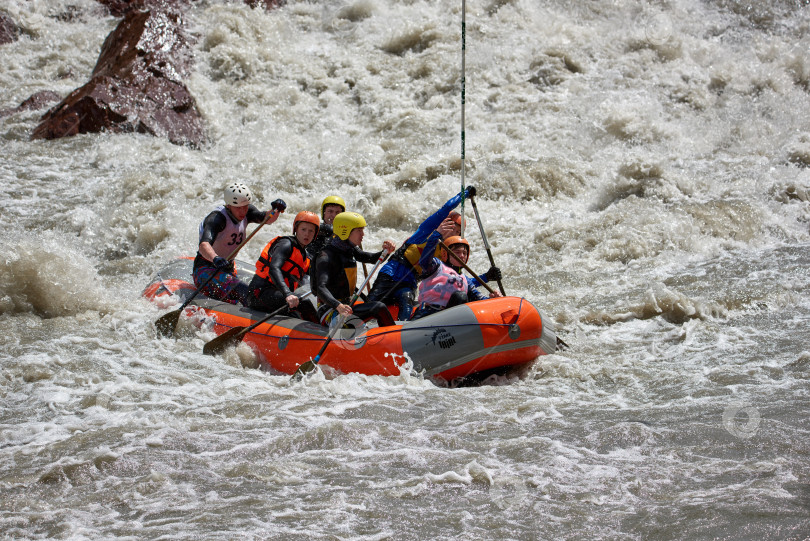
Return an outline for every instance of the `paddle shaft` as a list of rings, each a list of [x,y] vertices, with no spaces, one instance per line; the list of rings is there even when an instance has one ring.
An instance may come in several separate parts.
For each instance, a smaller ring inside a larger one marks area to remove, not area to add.
[[[446,250],[450,257],[454,258],[459,264],[473,276],[478,277],[478,275],[464,262],[454,253],[450,249],[444,242],[441,238],[438,243]],[[496,293],[485,281],[479,280],[482,285],[491,293]]]
[[[466,1],[462,0],[461,15],[461,115],[461,191],[462,195],[461,206],[461,215],[462,219],[461,228],[461,235],[463,236],[466,225],[465,214],[464,210],[465,206],[464,201],[464,196],[466,192],[465,179],[466,166],[465,147],[465,114],[466,92]]]
[[[487,254],[492,267],[496,266],[494,260],[490,247],[477,207],[474,197],[469,197],[470,201],[473,208],[474,212],[481,234]],[[506,294],[503,285],[500,279],[497,282],[501,293],[504,297]]]
[[[217,273],[215,271],[202,285],[195,290],[192,294],[178,309],[168,313],[157,320],[156,325],[159,331],[166,336],[170,337],[181,313],[200,292],[210,283]],[[230,253],[227,259],[231,262],[241,249],[267,222],[277,211],[272,211],[267,213],[266,217],[253,232],[238,246]]]
[[[303,375],[313,370],[320,360],[327,347],[332,340],[338,329],[342,327],[348,317],[340,314],[337,323],[331,328],[324,343],[316,355],[313,359],[300,365],[291,379],[300,380]],[[357,291],[353,294],[348,303],[350,308],[352,307],[359,297],[360,293],[380,266],[384,261],[388,255],[388,251],[384,249],[378,260]]]
[[[363,262],[362,265],[364,273],[364,276],[367,278],[369,275],[367,266],[365,262]],[[370,283],[366,282],[366,288],[369,294],[371,291],[371,287]],[[360,248],[362,251],[362,245],[361,243]]]
[[[247,327],[235,327],[210,341],[204,345],[203,352],[205,354],[213,355],[225,349],[232,343],[240,342],[245,335],[267,321],[272,317],[289,307],[286,303],[260,320]],[[311,295],[311,292],[308,292],[298,298],[302,300]]]
[[[277,314],[289,306],[286,303],[255,323],[243,329],[245,334],[251,331]],[[300,302],[301,301],[311,295],[312,295],[312,291],[310,291],[298,297]]]
[[[366,277],[364,281],[350,299],[349,306],[351,308],[357,300],[362,290],[370,280],[371,277],[376,271],[388,255],[388,251],[383,251],[383,252],[371,271]],[[326,341],[316,356],[313,360],[313,364],[317,364],[326,347],[333,337],[337,328],[341,328],[348,316],[340,315],[339,323],[331,329]]]
[[[267,214],[265,218],[253,232],[229,254],[227,258],[228,261],[232,261],[236,256],[243,246],[245,246],[252,238],[267,222],[276,212],[272,211]],[[203,285],[198,288],[190,298],[181,306],[181,310],[187,306],[192,299],[217,275],[215,273],[205,281]]]

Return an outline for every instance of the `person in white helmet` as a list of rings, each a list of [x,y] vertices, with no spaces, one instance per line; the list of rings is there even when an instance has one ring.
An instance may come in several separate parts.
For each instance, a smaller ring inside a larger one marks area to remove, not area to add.
[[[267,218],[267,223],[273,223],[286,208],[286,204],[281,198],[273,201],[271,210],[263,212],[251,204],[253,197],[248,187],[242,183],[232,183],[224,188],[224,204],[216,208],[208,214],[199,227],[199,245],[193,268],[194,283],[198,288],[202,286],[201,292],[211,298],[228,302],[232,304],[240,303],[245,304],[249,293],[248,287],[240,281],[236,275],[234,263],[226,258],[242,243],[246,236],[246,228],[249,223],[261,223]]]

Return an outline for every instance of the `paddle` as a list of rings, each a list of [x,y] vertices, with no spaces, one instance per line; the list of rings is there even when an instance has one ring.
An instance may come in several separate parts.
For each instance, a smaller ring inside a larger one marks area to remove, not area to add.
[[[470,197],[469,199],[472,205],[474,212],[481,234],[485,247],[487,253],[492,267],[496,266],[494,260],[487,237],[480,217],[474,197]],[[506,295],[504,288],[500,279],[497,282],[501,293],[504,297]]]
[[[443,240],[439,239],[438,243],[446,250],[448,254],[452,257],[466,270],[473,276],[478,277],[479,275],[477,274],[464,262],[454,253],[450,249],[444,242]],[[485,287],[491,294],[496,292],[485,282],[479,279],[479,281],[483,287]]]
[[[207,355],[215,355],[220,353],[229,347],[240,342],[244,337],[248,333],[285,309],[289,305],[285,304],[267,315],[267,316],[247,327],[235,327],[218,336],[204,345],[203,353]],[[297,298],[302,300],[311,295],[310,291]]]
[[[305,375],[313,371],[320,360],[326,348],[333,338],[338,329],[342,328],[348,316],[345,316],[341,314],[338,319],[337,323],[330,329],[328,334],[324,343],[314,358],[300,365],[292,377],[291,381],[301,381]],[[357,300],[362,290],[386,258],[389,252],[384,249],[378,260],[362,284],[353,295],[348,303],[351,308]]]
[[[362,263],[362,264],[364,275],[364,277],[368,278],[368,270],[367,266],[365,262]],[[366,288],[368,293],[372,292],[371,291],[371,287],[370,282],[369,284],[368,281],[366,282],[367,286]],[[362,245],[361,243],[360,248],[362,251]]]
[[[181,314],[186,307],[196,296],[217,274],[215,271],[178,309],[163,315],[155,322],[155,326],[159,334],[166,337],[172,336]],[[253,232],[238,246],[228,255],[227,260],[232,261],[241,249],[267,222],[276,213],[275,209],[273,212],[268,212],[265,218]]]

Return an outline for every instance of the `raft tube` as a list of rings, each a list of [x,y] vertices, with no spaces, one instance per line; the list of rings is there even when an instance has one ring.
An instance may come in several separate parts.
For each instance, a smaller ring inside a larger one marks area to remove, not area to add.
[[[411,359],[415,372],[449,381],[531,363],[541,355],[553,353],[556,348],[556,336],[551,322],[524,297],[501,297],[473,302],[447,309],[415,321],[402,322],[390,327],[369,327],[356,318],[345,328],[338,331],[322,356],[320,365],[339,373],[356,373],[387,376],[400,374],[400,367]],[[322,346],[329,330],[325,327],[288,316],[275,316],[245,335],[243,341],[257,352],[261,363],[277,372],[293,374],[301,364],[313,358]],[[212,319],[212,330],[219,335],[235,327],[246,327],[265,317],[266,313],[208,298],[201,294],[196,296],[186,309],[188,316],[202,309],[206,317]],[[191,277],[193,262],[190,258],[179,258],[157,272],[142,294],[151,300],[168,295],[177,295],[181,304],[196,290]],[[253,276],[254,266],[237,260],[237,275],[247,283]]]

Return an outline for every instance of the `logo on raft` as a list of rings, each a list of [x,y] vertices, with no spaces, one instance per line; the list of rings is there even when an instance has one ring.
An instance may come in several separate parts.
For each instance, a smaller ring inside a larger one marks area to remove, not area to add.
[[[441,349],[446,349],[450,348],[456,344],[456,340],[454,336],[448,331],[444,328],[437,328],[433,333],[431,337],[431,341],[434,345],[438,345]]]

